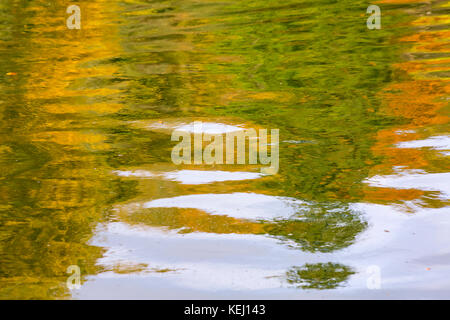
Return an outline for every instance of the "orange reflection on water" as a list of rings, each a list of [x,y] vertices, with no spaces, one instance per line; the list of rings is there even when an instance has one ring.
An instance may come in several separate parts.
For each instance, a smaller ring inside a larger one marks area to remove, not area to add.
[[[374,154],[382,157],[383,162],[373,167],[370,176],[392,174],[396,168],[409,169],[421,169],[427,172],[445,172],[449,164],[443,155],[432,149],[414,148],[399,148],[395,145],[401,142],[425,139],[432,136],[445,134],[448,130],[449,117],[443,111],[448,105],[448,99],[450,91],[450,80],[445,74],[450,68],[450,59],[441,53],[449,52],[450,46],[450,31],[446,30],[432,31],[428,30],[430,26],[438,24],[447,23],[449,19],[448,15],[422,16],[411,23],[415,26],[428,26],[428,28],[420,29],[417,33],[403,37],[399,41],[412,46],[405,56],[409,60],[394,65],[397,74],[401,75],[403,81],[391,83],[381,94],[384,104],[384,112],[401,120],[404,124],[377,132],[376,143],[372,148]],[[422,199],[427,192],[415,189],[400,189],[366,187],[365,194],[365,200],[379,202],[406,201]],[[406,3],[418,1],[389,1],[385,0],[384,3]],[[436,203],[431,204],[427,201],[430,206],[435,207]],[[443,205],[445,200],[439,201]]]

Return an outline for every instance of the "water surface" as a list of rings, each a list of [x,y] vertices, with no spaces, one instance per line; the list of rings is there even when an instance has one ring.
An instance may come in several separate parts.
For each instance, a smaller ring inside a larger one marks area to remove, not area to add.
[[[381,0],[382,29],[367,30],[367,1],[293,0],[280,1],[196,0],[168,1],[120,0],[81,0],[82,30],[68,30],[65,24],[67,1],[2,0],[0,10],[0,299],[177,298],[337,298],[449,298],[450,280],[449,140],[448,114],[450,50],[449,5],[447,1]],[[203,121],[203,132],[218,134],[246,128],[280,129],[280,167],[277,175],[263,175],[256,165],[176,165],[171,162],[172,130],[193,131],[194,121]],[[69,290],[66,285],[69,265],[81,267],[82,288]],[[368,288],[373,270],[380,270],[381,289]]]

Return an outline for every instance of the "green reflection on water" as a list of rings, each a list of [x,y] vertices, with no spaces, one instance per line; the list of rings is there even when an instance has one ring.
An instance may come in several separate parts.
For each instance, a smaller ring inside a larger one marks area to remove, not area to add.
[[[399,54],[406,45],[392,40],[410,31],[406,23],[413,19],[400,10],[406,6],[416,10],[422,5],[386,6],[382,30],[368,31],[365,25],[367,1],[255,1],[120,1],[78,1],[85,15],[82,31],[71,33],[64,26],[65,1],[5,1],[0,4],[1,36],[0,96],[1,108],[0,149],[1,187],[0,224],[0,298],[61,298],[70,296],[65,286],[68,265],[79,264],[83,275],[101,272],[96,262],[104,249],[88,244],[97,224],[111,219],[111,208],[122,203],[201,193],[227,193],[240,191],[292,197],[315,203],[302,213],[303,220],[252,221],[209,215],[203,212],[182,212],[171,208],[118,217],[127,222],[180,229],[184,232],[263,234],[294,241],[301,249],[312,252],[330,252],[347,247],[366,226],[359,214],[350,210],[348,203],[364,199],[363,183],[372,168],[383,161],[381,156],[372,154],[377,131],[405,123],[405,119],[379,111],[383,104],[379,92],[391,83],[404,80],[407,75],[394,72],[392,64],[400,60]],[[144,121],[187,118],[235,123],[280,129],[280,170],[278,175],[249,182],[227,182],[195,187],[165,181],[147,182],[119,178],[110,173],[114,170],[158,166],[171,166],[170,153],[173,144],[168,133],[147,130],[134,124]],[[288,283],[299,277],[308,283],[307,288],[333,288],[352,273],[347,266],[316,263],[288,273]]]
[[[350,268],[344,265],[329,262],[329,263],[306,264],[301,267],[292,267],[286,274],[288,284],[289,283],[304,289],[333,289],[344,283],[348,278],[348,277],[355,273]]]

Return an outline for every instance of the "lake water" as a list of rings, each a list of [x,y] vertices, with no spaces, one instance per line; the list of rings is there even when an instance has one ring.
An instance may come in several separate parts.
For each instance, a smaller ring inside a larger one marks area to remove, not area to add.
[[[449,109],[450,75],[450,5],[448,1],[383,0],[376,3],[381,9],[381,29],[369,30],[366,25],[368,1],[355,0],[264,0],[182,0],[176,1],[124,0],[78,0],[81,11],[81,30],[66,28],[68,1],[2,0],[0,4],[0,259],[0,299],[96,299],[100,298],[169,299],[247,299],[450,298],[450,159]],[[279,169],[276,175],[261,174],[260,165],[173,164],[171,134],[175,129],[193,132],[197,121],[204,122],[200,132],[219,134],[250,128],[279,129]],[[80,267],[81,288],[67,288],[68,266]]]

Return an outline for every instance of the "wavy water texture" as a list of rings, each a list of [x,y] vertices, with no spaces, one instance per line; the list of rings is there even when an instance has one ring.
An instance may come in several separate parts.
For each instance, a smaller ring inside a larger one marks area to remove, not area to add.
[[[289,0],[282,2],[271,0],[200,0],[166,1],[122,0],[78,0],[82,15],[82,30],[68,30],[65,23],[67,1],[5,0],[0,3],[0,185],[0,299],[169,298],[447,298],[450,291],[448,170],[450,153],[448,117],[450,49],[450,7],[447,1],[384,0],[377,2],[382,12],[382,29],[368,30],[366,24],[368,2],[360,0]],[[278,174],[261,174],[261,164],[176,164],[171,161],[172,131],[221,135],[246,129],[280,129]],[[81,288],[71,290],[66,286],[68,266],[77,265],[81,268]],[[381,270],[381,288],[371,291],[367,284],[372,270]]]

